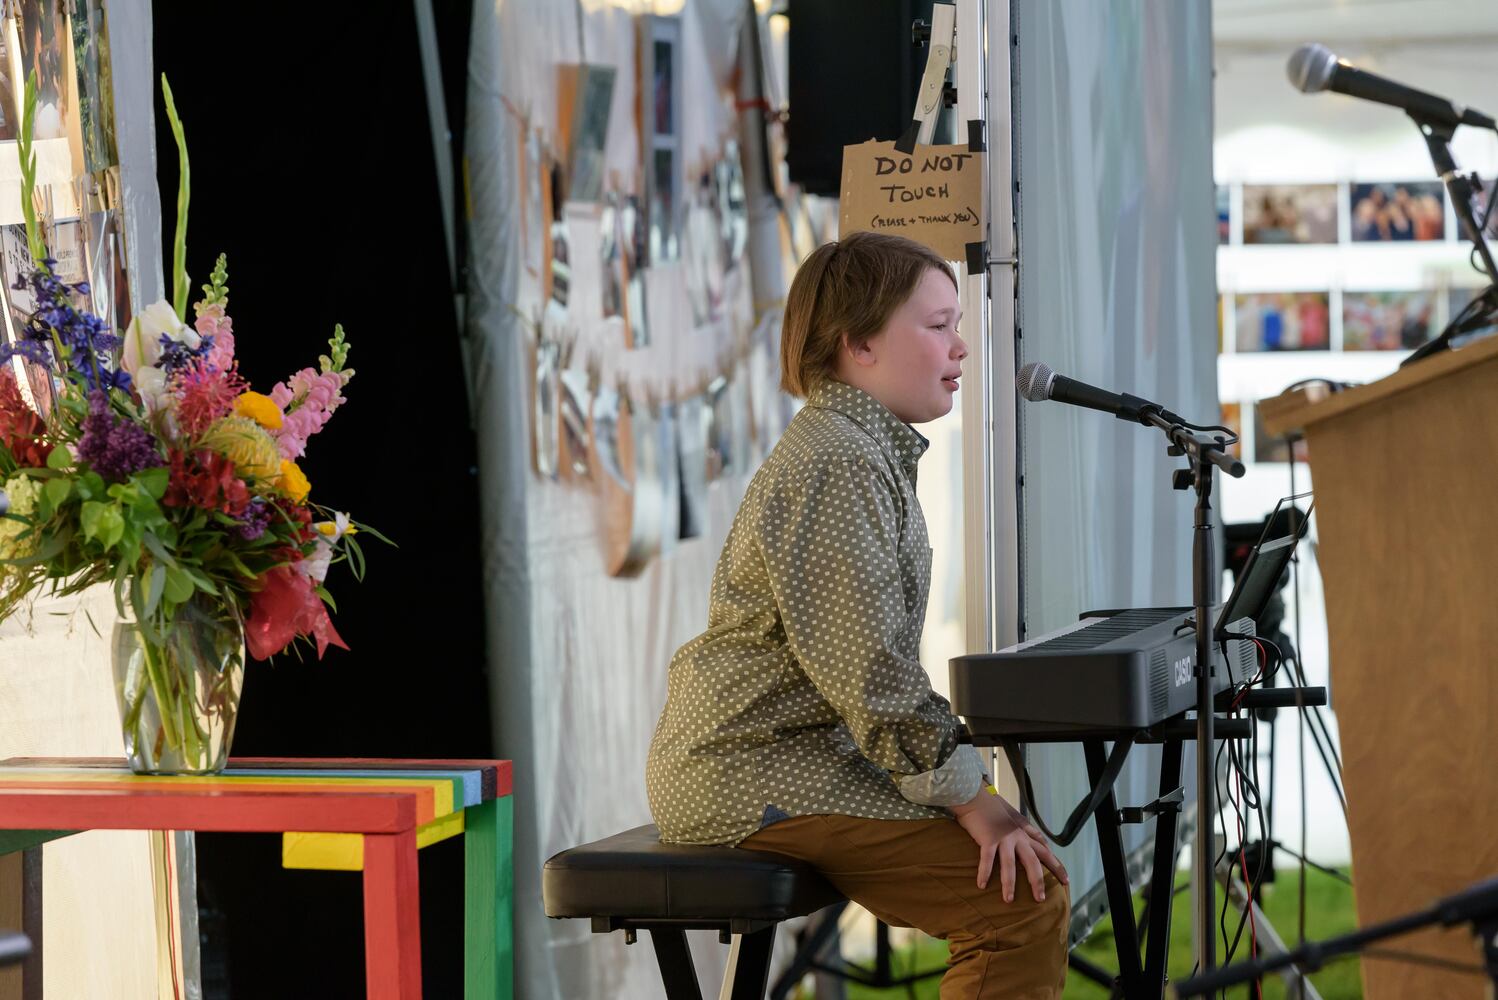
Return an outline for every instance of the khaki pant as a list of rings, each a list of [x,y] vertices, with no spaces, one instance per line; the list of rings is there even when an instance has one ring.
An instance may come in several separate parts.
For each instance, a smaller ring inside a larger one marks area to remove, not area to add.
[[[750,836],[738,846],[791,856],[813,865],[841,892],[891,926],[912,927],[949,943],[948,970],[940,984],[940,1000],[1055,1000],[1061,996],[1068,964],[1069,890],[1046,871],[1044,902],[1035,902],[1023,870],[1017,872],[1014,902],[1003,901],[997,862],[986,889],[976,887],[978,850],[970,836],[953,820],[886,821],[834,815],[808,815],[779,821]]]

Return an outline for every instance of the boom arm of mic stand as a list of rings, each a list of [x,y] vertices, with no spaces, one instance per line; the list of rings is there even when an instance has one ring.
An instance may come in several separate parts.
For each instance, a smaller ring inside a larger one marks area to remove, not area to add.
[[[1198,456],[1236,479],[1243,477],[1246,471],[1242,463],[1233,457],[1214,439],[1203,437],[1193,433],[1178,422],[1170,419],[1175,414],[1168,414],[1150,405],[1142,410],[1139,419],[1142,424],[1155,427],[1163,432],[1176,448],[1193,459]]]
[[[1449,143],[1454,133],[1454,126],[1435,124],[1412,113],[1412,117],[1424,137],[1437,174],[1446,186],[1459,225],[1478,253],[1490,282],[1498,284],[1498,268],[1487,244],[1480,225],[1472,210],[1471,201],[1473,193],[1467,178],[1460,174],[1450,151]],[[1448,347],[1451,338],[1462,331],[1449,326],[1441,335],[1423,345],[1401,363],[1401,367]]]

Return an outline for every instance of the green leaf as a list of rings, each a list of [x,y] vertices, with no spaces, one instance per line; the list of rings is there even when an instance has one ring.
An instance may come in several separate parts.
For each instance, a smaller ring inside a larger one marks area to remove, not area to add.
[[[98,537],[106,549],[111,548],[122,539],[125,528],[123,516],[118,506],[110,504],[105,506],[105,510],[100,516],[98,524]]]
[[[165,586],[167,573],[167,568],[158,563],[152,566],[148,575],[147,590],[145,597],[144,612],[146,616],[153,614],[158,606]]]
[[[46,464],[48,468],[55,470],[61,470],[69,468],[72,463],[72,456],[66,447],[54,447],[47,457]]]
[[[83,503],[80,513],[80,523],[83,529],[85,539],[91,540],[98,536],[100,523],[104,510],[110,505],[97,501],[89,500]]]
[[[165,595],[169,600],[179,603],[187,601],[192,595],[194,591],[194,584],[189,575],[179,568],[173,567],[166,568]]]
[[[148,532],[142,535],[142,543],[158,561],[169,567],[175,568],[177,564],[172,554],[164,547],[159,539],[153,534]]]
[[[218,597],[220,590],[208,577],[201,573],[183,566],[182,571],[190,577],[197,589]]]
[[[335,614],[337,612],[337,605],[330,593],[323,586],[319,586],[314,589],[318,597],[331,607]]]
[[[165,467],[156,467],[136,473],[134,477],[144,491],[154,500],[159,500],[163,497],[169,483],[169,470]]]
[[[173,243],[173,279],[174,307],[179,319],[185,322],[190,286],[186,266],[186,239],[190,185],[190,168],[184,132],[165,73],[161,78],[164,101],[171,129],[177,146],[179,157],[179,181],[176,226]]]
[[[44,487],[44,492],[48,500],[54,508],[61,506],[72,492],[72,480],[62,477],[58,477],[48,480]]]

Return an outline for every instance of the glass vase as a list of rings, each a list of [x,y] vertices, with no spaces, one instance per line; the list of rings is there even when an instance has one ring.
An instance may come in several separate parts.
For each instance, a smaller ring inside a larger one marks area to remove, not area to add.
[[[138,774],[167,775],[203,775],[221,772],[227,761],[242,686],[245,656],[242,621],[232,608],[200,592],[179,607],[167,627],[153,640],[132,620],[121,620],[115,624],[112,637],[112,664],[126,753],[131,770]]]

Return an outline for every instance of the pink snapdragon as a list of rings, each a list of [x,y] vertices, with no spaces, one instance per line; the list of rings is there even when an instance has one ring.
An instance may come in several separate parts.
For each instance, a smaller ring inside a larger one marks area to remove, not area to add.
[[[289,384],[277,382],[268,395],[284,412],[282,428],[270,432],[277,440],[281,457],[294,460],[304,455],[307,440],[322,429],[335,409],[345,401],[341,391],[349,373],[333,371],[319,372],[307,367],[289,378]]]
[[[196,313],[195,328],[200,337],[213,337],[212,348],[206,356],[207,363],[222,372],[228,372],[233,365],[235,348],[231,319],[226,312],[226,303],[222,301],[200,301],[194,305]]]

